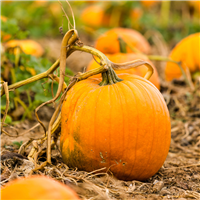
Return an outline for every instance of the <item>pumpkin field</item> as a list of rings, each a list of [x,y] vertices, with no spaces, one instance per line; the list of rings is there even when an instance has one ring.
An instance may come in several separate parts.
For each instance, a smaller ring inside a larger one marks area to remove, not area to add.
[[[1,0],[1,7],[1,161],[1,199],[27,199],[48,200],[87,199],[96,200],[119,199],[153,200],[172,199],[187,200],[200,199],[200,1],[69,1],[65,0],[49,1],[14,1]]]

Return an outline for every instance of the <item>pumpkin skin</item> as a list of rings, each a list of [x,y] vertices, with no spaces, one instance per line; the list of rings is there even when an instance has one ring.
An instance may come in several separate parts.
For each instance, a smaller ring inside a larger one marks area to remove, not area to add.
[[[8,48],[19,46],[22,50],[24,53],[32,55],[38,57],[42,56],[44,54],[44,50],[40,44],[33,40],[11,40],[9,41],[4,45]]]
[[[127,74],[121,74],[117,76],[124,80],[112,85],[99,86],[100,79],[88,79],[78,82],[75,86],[71,88],[62,106],[61,115],[61,136],[60,140],[61,152],[63,160],[69,167],[76,167],[80,170],[91,171],[105,167],[111,171],[116,178],[124,180],[145,180],[154,175],[160,168],[163,164],[167,156],[170,144],[171,136],[170,119],[168,110],[164,100],[158,89],[149,81],[139,76]]]
[[[42,200],[46,199],[50,200],[63,199],[75,200],[79,200],[79,199],[76,193],[70,188],[59,182],[54,180],[51,178],[44,176],[30,176],[32,177],[17,179],[9,183],[4,187],[1,190],[1,198],[2,200],[7,199],[23,199],[30,200],[28,199],[35,200]]]
[[[146,54],[150,53],[150,46],[147,40],[138,32],[132,29],[124,28],[115,28],[106,32],[101,36],[97,39],[95,47],[97,49],[103,53],[106,54],[111,54],[120,53],[120,46],[118,38],[120,37],[127,43],[138,49],[140,51]],[[126,49],[128,53],[132,53],[133,52],[127,45]]]
[[[200,48],[200,33],[196,33],[189,36],[180,41],[171,52],[169,56],[172,60],[179,61],[182,63],[182,66],[185,71],[187,65],[191,73],[198,71],[200,71],[200,54],[199,56]],[[165,76],[167,81],[170,81],[176,78],[180,78],[182,75],[181,71],[178,65],[174,63],[170,62],[167,62],[165,70]]]
[[[119,53],[115,54],[108,54],[106,55],[109,60],[115,63],[124,63],[130,61],[137,60],[135,59],[140,59],[148,61],[152,65],[154,69],[154,73],[153,74],[149,80],[151,82],[160,90],[160,83],[158,73],[156,69],[150,60],[148,60],[146,56],[141,54],[129,53],[126,54],[122,53]],[[116,74],[120,74],[124,73],[135,74],[144,77],[147,71],[147,67],[143,65],[137,68],[133,68],[124,70],[115,70]],[[88,71],[99,67],[99,65],[96,61],[92,60],[89,64],[87,70]],[[101,74],[97,74],[99,75],[91,76],[94,77],[101,77]]]

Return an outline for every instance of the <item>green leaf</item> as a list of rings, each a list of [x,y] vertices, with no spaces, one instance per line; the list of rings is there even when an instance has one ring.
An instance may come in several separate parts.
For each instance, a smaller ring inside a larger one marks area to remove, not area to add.
[[[18,150],[20,147],[23,143],[23,141],[17,142],[18,141],[14,141],[13,143],[12,141],[13,145],[17,146]]]

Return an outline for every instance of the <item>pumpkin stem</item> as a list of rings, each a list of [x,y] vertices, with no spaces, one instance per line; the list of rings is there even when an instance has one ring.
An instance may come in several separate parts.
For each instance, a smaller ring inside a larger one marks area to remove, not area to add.
[[[102,82],[99,83],[100,86],[111,85],[116,83],[122,81],[122,79],[120,79],[112,68],[113,67],[109,67],[107,71],[102,73]]]
[[[120,53],[127,53],[126,47],[127,45],[125,41],[119,36],[118,38],[120,49]]]
[[[104,72],[102,74],[102,82],[99,83],[100,86],[107,85],[108,85],[108,79],[107,74],[108,73]]]

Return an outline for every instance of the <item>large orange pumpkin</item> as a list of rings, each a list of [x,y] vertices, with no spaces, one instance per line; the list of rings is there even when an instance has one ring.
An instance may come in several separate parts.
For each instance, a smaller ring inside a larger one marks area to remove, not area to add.
[[[118,53],[114,54],[106,54],[107,58],[111,61],[115,63],[123,63],[138,59],[146,60],[147,61],[152,65],[154,69],[154,73],[153,74],[149,80],[151,82],[159,89],[160,89],[160,83],[158,73],[156,69],[153,65],[150,60],[148,60],[146,56],[141,54],[129,53],[126,54],[122,53]],[[115,72],[118,74],[126,73],[139,75],[140,76],[144,77],[145,73],[146,75],[147,70],[146,66],[141,66],[137,68],[133,68],[125,70],[116,70]],[[88,71],[99,67],[99,65],[96,61],[92,60],[89,64],[87,70]],[[100,74],[96,75],[92,77],[99,77],[102,75]]]
[[[60,199],[65,200],[63,199],[70,200],[77,200],[79,199],[77,195],[73,190],[61,183],[45,176],[31,176],[31,177],[19,179],[13,181],[9,183],[4,187],[1,190],[1,199],[3,200],[7,199],[30,200],[30,199],[35,200],[53,200]]]
[[[44,54],[44,50],[42,46],[37,42],[33,40],[28,39],[26,40],[11,40],[9,41],[4,45],[8,48],[10,48],[19,46],[22,50],[24,53],[32,55],[38,57],[42,56]]]
[[[81,170],[91,171],[106,167],[105,171],[110,170],[115,177],[124,180],[144,180],[154,175],[160,168],[163,164],[167,156],[170,144],[171,133],[169,112],[162,96],[158,89],[149,81],[139,76],[127,74],[121,74],[117,76],[123,80],[114,84],[110,84],[99,86],[101,79],[88,79],[78,82],[75,86],[71,88],[62,106],[61,115],[62,119],[61,124],[61,135],[60,142],[63,161],[70,167],[76,167]]]
[[[146,54],[148,54],[150,51],[150,46],[148,42],[140,33],[135,30],[126,28],[115,28],[106,32],[101,36],[97,39],[96,43],[95,48],[99,50],[105,54],[110,54],[119,53],[120,51],[120,46],[118,38],[120,37],[127,43],[136,48],[140,51]],[[126,48],[128,53],[134,52],[127,46]]]
[[[188,67],[191,73],[198,71],[200,71],[200,33],[195,33],[185,38],[179,42],[171,52],[169,56],[172,60],[176,61],[180,61],[182,66],[184,69],[185,71],[186,67]],[[169,61],[166,65],[165,72],[166,80],[170,81],[171,80],[176,78],[180,78],[182,74],[180,69],[178,65],[174,63],[170,62]]]

